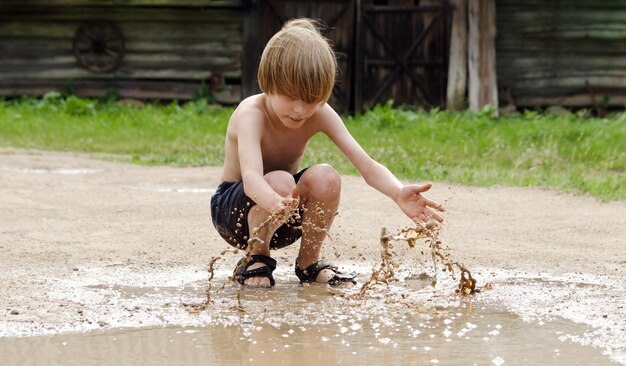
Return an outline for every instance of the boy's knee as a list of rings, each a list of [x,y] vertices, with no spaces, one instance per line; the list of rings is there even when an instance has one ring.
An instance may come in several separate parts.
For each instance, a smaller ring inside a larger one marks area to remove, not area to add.
[[[325,164],[320,164],[318,168],[320,172],[320,180],[323,186],[327,187],[333,190],[339,190],[341,187],[341,178],[339,174],[331,165]]]
[[[267,182],[272,188],[275,191],[279,194],[283,196],[287,196],[291,194],[292,190],[296,183],[295,182],[293,175],[288,172],[278,170],[280,171],[273,171],[264,175],[264,177]]]
[[[327,164],[321,164],[310,168],[310,179],[307,183],[310,194],[327,197],[330,196],[337,196],[340,194],[341,186],[341,178],[337,171],[331,166]]]

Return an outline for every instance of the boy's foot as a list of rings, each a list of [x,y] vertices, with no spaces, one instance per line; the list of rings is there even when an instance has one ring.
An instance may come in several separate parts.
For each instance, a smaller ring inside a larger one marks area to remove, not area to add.
[[[271,287],[271,284],[269,278],[263,277],[250,277],[245,279],[243,284],[247,286]],[[331,269],[325,269],[321,271],[316,275],[315,282],[320,283],[327,283],[337,274]],[[258,262],[250,265],[246,268],[249,272],[250,271],[263,267],[267,267],[264,263]]]
[[[263,255],[252,255],[245,268],[240,268],[243,261],[243,258],[239,261],[235,269],[235,273],[237,277],[237,282],[243,285],[252,286],[257,286],[270,287],[276,285],[272,274],[276,267],[276,262],[273,258]]]
[[[356,284],[356,274],[353,272],[346,274],[341,272],[334,266],[323,260],[321,260],[312,264],[305,269],[300,268],[296,260],[295,270],[296,276],[300,279],[301,283],[305,282],[312,283],[310,282],[326,283],[332,286],[340,285],[346,283]]]
[[[271,287],[271,284],[269,278],[263,277],[249,277],[244,280],[244,285],[252,286]],[[262,267],[266,267],[267,266],[263,263],[255,263],[247,267],[247,270],[251,271]]]
[[[315,278],[315,282],[320,283],[327,283],[335,276],[336,272],[331,269],[323,269],[325,270],[321,270]]]

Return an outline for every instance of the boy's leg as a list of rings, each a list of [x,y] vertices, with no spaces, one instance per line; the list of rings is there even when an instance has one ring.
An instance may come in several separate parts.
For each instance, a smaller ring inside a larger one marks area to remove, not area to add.
[[[263,176],[270,186],[279,194],[283,196],[290,195],[295,185],[294,177],[289,173],[285,171],[273,171]],[[258,231],[256,237],[263,242],[254,241],[251,251],[251,255],[261,255],[270,256],[270,243],[272,236],[275,232],[284,222],[277,222],[266,226]],[[258,227],[269,218],[270,213],[257,205],[250,208],[247,218],[250,238],[253,230]],[[251,277],[244,281],[244,285],[270,286],[270,282],[268,278],[264,277]],[[250,270],[266,266],[262,263],[255,263],[246,268]]]
[[[298,183],[301,198],[300,205],[305,208],[302,218],[302,235],[301,244],[297,261],[299,268],[304,269],[318,261],[322,245],[327,235],[327,231],[331,226],[339,205],[341,185],[341,177],[330,165],[323,164],[310,167],[302,176]],[[331,270],[325,269],[317,276],[316,281],[326,283],[336,274]]]

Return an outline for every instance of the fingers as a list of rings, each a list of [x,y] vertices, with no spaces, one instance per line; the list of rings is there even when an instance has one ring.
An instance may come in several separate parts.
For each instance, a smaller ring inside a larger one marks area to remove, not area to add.
[[[416,215],[416,216],[411,217],[412,221],[413,221],[417,224],[427,223],[433,220],[438,221],[436,222],[441,223],[444,221],[443,217],[442,217],[433,211],[427,208],[424,208],[424,210]]]
[[[285,202],[285,206],[289,208],[290,212],[291,211],[295,209],[299,206],[299,202],[300,202],[299,198],[288,198],[283,202]]]
[[[291,196],[292,198],[297,199],[299,198],[300,194],[299,189],[297,185],[295,185],[292,191]]]
[[[442,205],[434,201],[427,199],[425,199],[426,206],[436,209],[436,210],[441,212],[445,212],[445,210]]]
[[[442,217],[433,211],[429,209],[425,209],[426,215],[435,220],[441,223],[442,222],[444,221],[443,217]]]
[[[418,200],[423,200],[425,206],[432,208],[440,212],[446,212],[442,205],[435,201],[428,199],[420,194],[426,192],[432,188],[432,183],[427,183],[422,185],[413,185],[409,186],[411,194],[418,195]]]
[[[295,208],[299,205],[300,199],[300,193],[299,189],[297,185],[295,185],[292,191],[291,196],[294,201],[295,201],[293,207]]]
[[[300,193],[297,184],[292,190],[290,195],[282,198],[282,202],[278,207],[272,214],[274,216],[274,220],[282,221],[289,217],[292,212],[297,209],[300,203]]]
[[[432,183],[427,183],[423,185],[416,185],[412,186],[412,190],[414,194],[420,194],[426,192],[432,188]],[[445,212],[445,210],[442,205],[432,200],[423,197],[426,205],[435,209],[441,212]]]
[[[429,218],[423,213],[419,214],[419,215],[412,218],[412,221],[419,225],[420,225],[423,223],[427,223],[429,220]]]
[[[413,193],[416,194],[422,193],[426,192],[432,188],[432,183],[425,183],[427,184],[419,185],[413,185],[412,188]]]
[[[289,196],[283,197],[282,202],[282,206],[278,211],[287,209],[288,210],[287,215],[291,211],[295,209],[299,206],[300,198],[300,194],[299,189],[296,184],[292,190],[291,194]]]

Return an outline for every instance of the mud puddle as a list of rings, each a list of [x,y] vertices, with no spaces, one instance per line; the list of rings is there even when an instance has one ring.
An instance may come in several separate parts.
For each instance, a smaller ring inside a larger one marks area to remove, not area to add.
[[[141,364],[157,365],[190,364],[234,365],[241,364],[272,365],[314,364],[319,365],[352,364],[419,365],[431,364],[454,365],[515,365],[538,364],[544,365],[587,364],[599,365],[612,364],[600,349],[571,342],[570,337],[585,334],[587,327],[562,319],[529,322],[512,313],[467,302],[460,307],[447,309],[445,315],[434,317],[408,312],[372,315],[362,311],[350,316],[336,314],[331,324],[311,324],[306,320],[300,324],[269,324],[246,314],[237,316],[236,324],[224,326],[139,329],[127,329],[37,337],[0,339],[0,353],[9,364],[82,364],[86,365]],[[316,289],[312,291],[304,291],[309,300],[323,295]]]
[[[196,276],[204,274],[181,273],[135,278],[122,268],[123,276],[105,276],[102,271],[94,272],[101,283],[83,282],[83,286],[68,282],[48,294],[54,302],[65,304],[55,311],[59,322],[46,324],[31,334],[48,334],[43,336],[9,337],[10,329],[17,330],[19,316],[9,316],[0,343],[3,364],[107,364],[245,364],[276,365],[309,364],[380,364],[403,365],[441,364],[515,365],[610,364],[612,360],[623,364],[624,314],[606,313],[602,305],[610,294],[621,297],[614,284],[606,279],[587,276],[551,277],[546,274],[526,275],[479,267],[475,271],[480,277],[494,279],[494,289],[470,296],[460,296],[455,293],[456,281],[442,277],[436,288],[430,286],[432,279],[428,273],[396,273],[401,280],[388,286],[379,285],[363,299],[357,301],[344,297],[334,289],[321,285],[301,286],[288,268],[276,271],[277,287],[269,289],[246,288],[240,293],[245,312],[237,311],[237,286],[229,285],[215,297],[212,306],[197,314],[191,314],[182,306],[184,302],[202,299],[205,281]],[[184,278],[188,281],[175,286],[171,278]],[[216,278],[225,279],[229,272],[217,271]],[[346,267],[367,275],[366,268]],[[359,291],[355,288],[339,290],[347,293]]]

